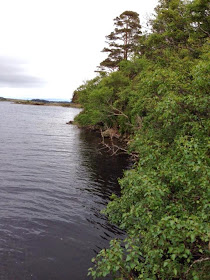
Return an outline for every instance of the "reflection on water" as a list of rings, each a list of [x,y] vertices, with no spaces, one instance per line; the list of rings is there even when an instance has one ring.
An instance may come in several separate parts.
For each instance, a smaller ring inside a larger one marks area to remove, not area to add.
[[[90,260],[98,250],[108,245],[108,241],[115,236],[120,236],[121,232],[114,226],[109,224],[104,216],[99,211],[105,207],[111,193],[119,193],[119,186],[116,179],[122,176],[122,171],[127,165],[126,159],[122,157],[110,157],[99,153],[97,149],[99,139],[92,134],[71,125],[66,125],[67,121],[72,120],[79,111],[75,109],[56,107],[46,107],[19,105],[0,103],[0,235],[0,280],[21,280],[26,279],[48,280],[87,279],[87,269],[91,264]]]

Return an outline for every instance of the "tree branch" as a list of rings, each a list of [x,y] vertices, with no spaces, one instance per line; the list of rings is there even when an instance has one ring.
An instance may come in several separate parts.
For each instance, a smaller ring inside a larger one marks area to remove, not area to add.
[[[209,38],[210,36],[210,34],[206,31],[200,26],[200,23],[198,23],[199,29],[203,32],[208,35]]]
[[[205,257],[207,258],[201,258],[197,260],[196,260],[192,263],[188,269],[185,274],[185,278],[187,278],[187,276],[192,268],[194,264],[199,263],[206,261],[209,261],[210,259],[209,257]]]

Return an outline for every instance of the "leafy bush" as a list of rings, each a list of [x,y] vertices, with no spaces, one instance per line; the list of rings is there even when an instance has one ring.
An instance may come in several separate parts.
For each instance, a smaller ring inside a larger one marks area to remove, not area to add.
[[[102,250],[93,261],[94,265],[88,272],[95,279],[111,274],[114,279],[143,279],[147,280],[160,279],[194,279],[207,280],[210,267],[209,244],[209,204],[210,200],[209,181],[209,83],[210,79],[209,58],[209,43],[207,27],[208,2],[203,0],[195,0],[188,3],[180,0],[161,0],[157,9],[157,16],[153,22],[153,33],[142,37],[139,45],[140,55],[132,60],[121,62],[119,71],[107,75],[88,82],[82,89],[79,95],[84,111],[76,119],[82,125],[99,125],[103,127],[113,127],[122,133],[130,135],[130,151],[138,154],[139,158],[131,170],[126,172],[120,182],[122,193],[121,197],[113,196],[104,212],[111,221],[127,232],[127,238],[122,241],[113,239],[110,243],[110,248]]]

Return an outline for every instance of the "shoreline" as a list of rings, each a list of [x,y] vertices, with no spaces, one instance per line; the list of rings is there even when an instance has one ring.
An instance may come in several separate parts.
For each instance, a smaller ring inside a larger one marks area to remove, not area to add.
[[[30,105],[41,106],[57,106],[73,108],[82,108],[82,106],[80,104],[68,102],[57,101],[53,101],[37,100],[28,100],[16,99],[6,98],[2,98],[1,97],[0,102],[12,102],[14,104]]]

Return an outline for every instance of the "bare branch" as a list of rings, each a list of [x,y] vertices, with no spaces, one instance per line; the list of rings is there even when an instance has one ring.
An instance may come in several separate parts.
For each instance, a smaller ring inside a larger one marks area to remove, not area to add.
[[[112,114],[117,115],[121,115],[128,119],[130,118],[120,110],[114,107],[113,105],[109,104],[110,107],[115,111],[117,111]]]
[[[210,259],[209,257],[205,258],[201,258],[197,260],[196,260],[192,263],[188,269],[185,274],[185,278],[187,278],[187,276],[192,268],[194,264],[199,263],[206,261],[209,261]]]

